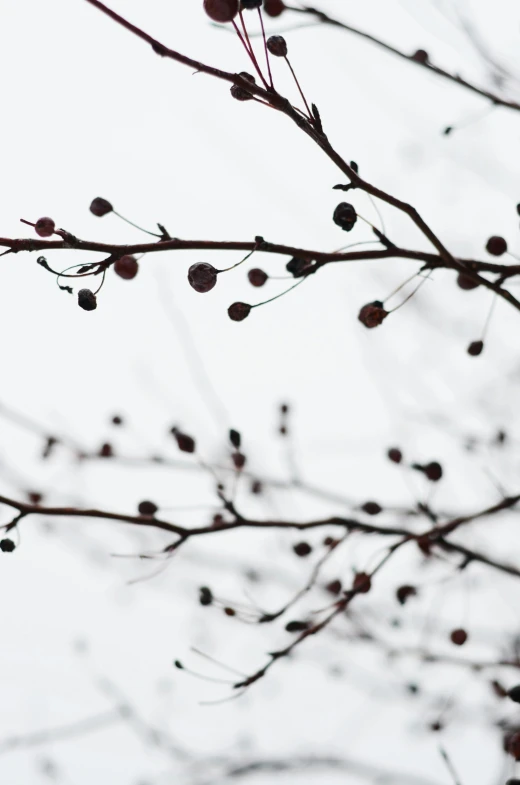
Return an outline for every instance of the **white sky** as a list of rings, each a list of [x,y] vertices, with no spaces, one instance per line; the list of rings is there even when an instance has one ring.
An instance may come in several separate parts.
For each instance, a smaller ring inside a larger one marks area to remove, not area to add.
[[[515,393],[504,387],[518,369],[517,313],[498,302],[484,354],[476,360],[465,353],[466,343],[479,337],[491,300],[488,292],[460,292],[451,273],[440,271],[383,328],[367,332],[355,318],[362,303],[385,296],[417,269],[413,262],[395,260],[329,266],[286,297],[259,309],[240,325],[229,321],[225,310],[234,299],[256,302],[280,292],[288,281],[273,281],[254,291],[245,277],[251,265],[282,276],[286,259],[265,255],[223,277],[211,293],[201,296],[188,287],[186,269],[197,259],[228,267],[239,255],[175,252],[145,256],[137,279],[128,283],[109,273],[95,313],[83,312],[27,254],[1,258],[0,326],[3,336],[1,402],[94,449],[109,438],[121,454],[139,456],[163,452],[179,457],[167,429],[176,422],[196,437],[204,460],[223,462],[229,425],[241,430],[252,470],[268,476],[287,476],[287,455],[276,434],[276,407],[285,399],[293,405],[294,450],[305,479],[351,498],[409,505],[428,491],[415,475],[406,479],[383,459],[387,447],[397,442],[412,460],[442,459],[448,473],[433,498],[440,508],[471,510],[497,501],[496,476],[514,493],[517,463],[488,451],[469,459],[456,436],[473,432],[487,439],[502,425],[517,431]],[[8,737],[70,723],[105,711],[113,705],[97,685],[99,677],[110,678],[153,724],[199,755],[227,754],[234,760],[313,753],[339,755],[449,783],[435,737],[423,730],[432,717],[430,699],[453,697],[463,708],[442,740],[453,755],[463,783],[495,781],[502,762],[497,737],[482,724],[482,712],[497,710],[485,678],[400,661],[390,670],[383,658],[327,634],[278,667],[239,701],[208,707],[199,703],[228,695],[227,688],[189,679],[170,665],[177,656],[200,672],[223,675],[189,650],[194,645],[249,674],[264,663],[265,653],[289,640],[282,627],[248,626],[197,605],[197,586],[210,584],[220,596],[247,603],[249,589],[258,602],[275,608],[307,580],[310,564],[291,555],[296,533],[241,534],[189,544],[160,576],[135,584],[128,581],[152,574],[157,564],[111,557],[159,549],[168,539],[97,522],[57,521],[50,531],[33,519],[23,522],[20,548],[0,560],[3,632],[0,743]],[[325,250],[372,237],[361,221],[347,238],[330,219],[340,197],[331,187],[343,179],[320,151],[286,119],[255,104],[232,101],[226,85],[164,60],[82,0],[1,0],[0,55],[2,62],[2,190],[0,235],[33,236],[19,220],[48,216],[80,238],[111,242],[141,241],[145,236],[109,215],[100,220],[87,211],[92,197],[103,195],[124,215],[153,230],[157,220],[182,239],[249,240],[260,234],[268,240]],[[485,115],[486,102],[340,31],[313,27],[286,33],[291,61],[310,100],[318,104],[328,137],[347,160],[355,159],[366,179],[416,206],[453,253],[482,259],[489,235],[503,234],[518,257],[519,114],[498,108]],[[182,524],[206,522],[215,502],[211,478],[197,473],[93,464],[75,467],[62,452],[42,467],[39,441],[3,418],[0,422],[0,493],[20,495],[27,487],[44,490],[55,504],[76,503],[132,512],[143,497],[169,508],[199,504],[207,508],[164,513]],[[520,8],[512,0],[443,2],[403,0],[322,0],[316,5],[408,51],[425,47],[433,61],[489,87],[483,62],[450,19],[456,9],[470,18],[500,62],[519,73]],[[467,657],[485,657],[518,629],[518,600],[513,581],[478,569],[445,585],[446,570],[422,575],[426,599],[402,613],[390,596],[403,575],[417,577],[418,559],[401,559],[359,607],[406,621],[405,638],[450,652],[442,637],[452,624],[482,627]],[[57,762],[57,783],[128,785],[206,782],[182,761],[150,746],[125,723],[89,735],[0,755],[0,780],[13,785],[49,781],[39,768],[43,755]],[[209,26],[198,2],[115,0],[111,6],[173,48],[222,68],[239,72],[248,66],[235,37]],[[252,515],[303,520],[349,510],[298,494],[272,494],[254,504],[245,492],[242,502]],[[189,370],[178,323],[186,323],[229,420],[216,422]],[[429,247],[405,218],[382,205],[387,234],[405,247]],[[330,577],[364,567],[382,545],[355,541],[338,560]],[[492,551],[520,563],[513,516]],[[98,257],[61,252],[47,255],[50,263],[64,267]],[[274,62],[275,83],[296,101],[298,97],[280,62]],[[365,194],[348,197],[369,221],[378,219]],[[258,565],[267,582],[249,586],[242,573]],[[416,679],[425,687],[425,700],[407,696],[405,684]],[[132,425],[118,433],[107,423],[113,413],[122,413]],[[446,628],[425,632],[425,618],[442,612]],[[441,129],[482,115],[481,119],[445,138]],[[468,544],[487,548],[486,531],[467,534]],[[316,782],[314,773],[285,775],[293,783]],[[90,656],[78,657],[71,645],[88,639]],[[321,782],[341,782],[349,775],[318,772]],[[285,777],[263,774],[249,780],[260,785]],[[280,33],[291,21],[284,16],[269,28]],[[344,668],[344,679],[330,677],[333,665]],[[520,98],[518,81],[507,94]]]

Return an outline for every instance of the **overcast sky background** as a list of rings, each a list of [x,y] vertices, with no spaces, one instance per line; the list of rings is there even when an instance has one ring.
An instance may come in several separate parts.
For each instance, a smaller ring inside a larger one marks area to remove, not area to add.
[[[517,424],[518,314],[499,300],[481,358],[468,357],[465,346],[479,337],[492,299],[488,291],[461,292],[452,273],[440,270],[379,330],[366,331],[356,318],[361,304],[385,297],[418,268],[406,259],[330,265],[294,291],[233,324],[225,312],[232,301],[261,302],[292,282],[278,279],[255,291],[245,277],[252,265],[282,277],[286,258],[264,255],[221,277],[212,293],[199,295],[186,283],[187,268],[197,259],[228,267],[241,257],[230,253],[170,252],[145,256],[136,279],[127,283],[110,272],[93,313],[84,312],[27,253],[1,258],[0,327],[3,337],[0,403],[93,450],[109,439],[121,456],[179,455],[167,430],[176,423],[196,438],[204,461],[225,464],[227,428],[240,429],[252,472],[285,479],[291,470],[285,443],[277,436],[279,403],[291,403],[292,446],[302,478],[351,499],[403,505],[428,497],[443,510],[474,510],[498,500],[497,477],[508,493],[518,492]],[[144,533],[118,523],[26,520],[21,527],[20,547],[0,560],[2,607],[0,773],[8,785],[55,781],[66,784],[155,785],[212,782],[189,758],[224,755],[235,761],[306,754],[339,755],[449,783],[435,734],[424,732],[436,700],[452,698],[462,707],[443,737],[465,784],[494,782],[503,762],[497,738],[482,722],[495,701],[484,678],[400,660],[391,668],[368,648],[345,642],[346,624],[308,644],[236,702],[200,705],[229,695],[229,687],[197,681],[171,667],[176,656],[212,677],[227,675],[189,650],[193,645],[248,674],[263,665],[266,653],[289,641],[282,627],[243,625],[197,603],[197,588],[205,583],[231,602],[278,607],[307,580],[311,565],[290,553],[297,534],[248,532],[188,544],[163,572],[151,579],[161,562],[113,557],[156,552],[169,541],[162,533]],[[326,251],[373,237],[362,221],[349,236],[331,222],[341,176],[313,143],[284,117],[255,104],[232,101],[228,86],[166,60],[82,0],[1,0],[0,55],[2,62],[2,237],[34,236],[19,220],[51,215],[57,225],[86,240],[141,242],[145,236],[110,215],[98,220],[87,210],[92,197],[104,196],[124,215],[153,230],[158,220],[183,239],[251,241],[258,234],[271,241]],[[329,139],[366,179],[416,207],[453,254],[484,259],[487,237],[501,233],[518,258],[520,115],[500,108],[490,111],[485,101],[341,31],[314,26],[287,32],[290,59],[309,99],[318,105]],[[40,439],[3,417],[0,421],[0,492],[19,496],[29,489],[44,491],[49,502],[134,512],[139,501],[151,497],[172,521],[197,525],[208,520],[217,507],[212,476],[197,471],[91,462],[78,467],[64,448],[42,465]],[[453,19],[468,17],[492,54],[518,78],[507,85],[507,95],[520,101],[520,8],[513,0],[436,2],[425,0],[320,0],[319,7],[409,52],[424,47],[434,62],[489,87],[489,69]],[[419,558],[408,553],[358,605],[374,622],[402,618],[406,640],[452,652],[443,640],[451,626],[480,626],[467,657],[492,657],[494,643],[518,631],[520,599],[513,581],[476,568],[446,584],[447,570],[421,575]],[[234,71],[250,69],[235,37],[210,25],[199,1],[113,0],[111,6],[167,45],[209,64]],[[135,721],[122,721],[70,740],[7,752],[2,740],[104,713],[115,708],[103,678],[122,692],[147,722],[169,734],[188,758],[155,745]],[[302,519],[348,512],[350,508],[291,491],[251,500],[245,483],[240,499],[252,516]],[[384,451],[397,443],[412,460],[442,460],[447,476],[435,491],[387,462]],[[331,578],[373,565],[383,545],[353,540],[329,569]],[[402,246],[429,250],[427,242],[403,215],[380,204],[387,234]],[[429,584],[426,600],[403,613],[391,597],[402,576]],[[512,432],[507,455],[488,448],[469,457],[462,444],[468,434],[489,441],[501,426]],[[514,514],[500,521],[504,536],[491,552],[519,563]],[[293,783],[360,781],[354,775],[314,772],[285,775]],[[99,257],[59,251],[48,255],[48,262],[61,268]],[[272,64],[279,91],[299,100],[282,62]],[[360,214],[380,225],[368,196],[354,192],[348,196]],[[463,536],[469,545],[487,549],[486,531],[477,527]],[[295,21],[286,14],[268,28],[281,33]],[[196,381],[200,357],[214,392]],[[447,627],[431,630],[426,620],[441,611]],[[129,427],[119,431],[109,424],[112,414],[124,415]],[[414,680],[424,685],[425,701],[406,690]],[[253,567],[266,579],[255,585],[244,575]],[[275,777],[260,773],[249,781],[263,785]],[[446,137],[441,129],[466,124]],[[308,539],[319,547],[323,531]]]

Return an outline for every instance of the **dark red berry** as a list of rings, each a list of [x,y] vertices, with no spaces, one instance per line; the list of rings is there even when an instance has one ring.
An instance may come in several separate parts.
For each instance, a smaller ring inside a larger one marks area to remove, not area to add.
[[[371,587],[371,579],[369,575],[364,572],[360,572],[355,575],[353,583],[353,590],[359,593],[366,593],[370,591]]]
[[[283,0],[264,0],[264,10],[266,14],[272,17],[276,17],[280,15],[284,11],[286,7]]]
[[[13,552],[15,549],[15,544],[12,540],[8,538],[3,538],[5,539],[0,540],[0,551],[5,552]]]
[[[387,453],[388,459],[395,463],[401,463],[403,457],[402,454],[401,450],[397,448],[390,448]]]
[[[362,307],[358,315],[358,320],[366,327],[370,329],[382,324],[388,313],[383,307],[382,302],[378,301],[373,301],[375,302],[369,303]]]
[[[236,615],[236,611],[233,608],[229,607],[225,607],[224,609],[224,613],[228,616],[234,616]]]
[[[258,268],[252,268],[248,273],[248,279],[251,284],[256,287],[262,287],[268,279],[268,275],[262,270]]]
[[[520,685],[516,685],[516,686],[510,689],[507,693],[508,696],[513,702],[520,703]]]
[[[141,501],[138,506],[138,511],[140,515],[147,516],[153,516],[159,510],[156,504],[150,501]]]
[[[411,58],[417,62],[424,64],[428,61],[428,55],[426,51],[422,49],[418,49]]]
[[[234,321],[241,321],[248,317],[252,307],[251,305],[241,302],[234,302],[228,309],[228,314],[230,319]]]
[[[113,207],[110,202],[103,198],[97,196],[92,202],[90,206],[90,210],[96,217],[101,217],[113,211]]]
[[[288,404],[281,404],[280,407],[280,412],[284,415],[288,413],[289,409],[289,408]]]
[[[355,209],[352,204],[343,202],[338,204],[334,211],[333,216],[334,223],[347,232],[351,231],[355,224],[357,219],[357,215]]]
[[[51,236],[54,232],[55,228],[55,222],[51,218],[47,217],[42,217],[36,222],[35,226],[35,230],[37,234],[41,237],[47,237]]]
[[[274,35],[267,39],[267,47],[270,53],[275,56],[279,57],[283,57],[287,56],[288,51],[287,44],[283,36],[278,35]]]
[[[204,293],[213,289],[217,281],[217,270],[211,264],[205,263],[195,263],[189,268],[188,275],[189,284],[199,293]]]
[[[478,356],[482,353],[484,346],[483,340],[479,340],[470,343],[467,349],[467,353],[472,356]]]
[[[382,507],[378,503],[370,501],[362,505],[361,509],[367,514],[373,516],[378,515],[382,511]]]
[[[489,254],[496,256],[500,256],[504,254],[507,250],[507,244],[504,238],[500,236],[493,236],[488,239],[486,245],[486,249]]]
[[[311,553],[312,549],[310,545],[306,542],[300,542],[293,546],[293,552],[300,557],[306,557]]]
[[[450,635],[450,638],[453,643],[458,646],[462,646],[467,640],[468,636],[467,632],[463,629],[459,628],[452,631]]]
[[[434,461],[424,465],[418,464],[412,464],[412,468],[425,474],[425,475],[430,481],[435,482],[439,481],[443,475],[443,471],[441,466],[438,462]]]
[[[232,21],[237,14],[239,9],[239,0],[204,0],[204,9],[206,13],[214,22],[225,23]]]
[[[507,752],[518,761],[520,758],[520,732],[514,732],[507,738],[506,742],[507,748]]]
[[[171,429],[171,431],[175,438],[178,446],[181,451],[189,453],[193,453],[195,450],[195,443],[194,439],[190,436],[181,432],[175,427]]]
[[[327,584],[325,588],[329,593],[333,595],[337,595],[341,592],[342,588],[342,584],[340,580],[336,579]]]
[[[408,585],[401,585],[396,591],[396,596],[400,604],[404,605],[409,598],[417,595],[417,590],[414,586]]]
[[[138,263],[134,256],[130,255],[123,256],[114,263],[114,270],[117,275],[123,279],[128,280],[134,279],[138,272]]]
[[[309,623],[302,621],[291,621],[286,624],[285,629],[286,631],[291,633],[298,632],[303,632],[309,628]]]
[[[213,595],[210,589],[204,586],[199,589],[199,601],[201,605],[206,606],[212,604],[213,600]]]
[[[119,426],[123,424],[123,420],[121,416],[118,415],[114,415],[111,420],[112,424],[118,426]]]
[[[246,456],[242,453],[237,451],[232,454],[232,460],[234,465],[237,470],[241,470],[245,466],[246,460]]]
[[[98,454],[101,457],[109,458],[113,456],[113,449],[111,444],[109,443],[104,443],[101,447]]]
[[[437,732],[443,730],[443,724],[439,721],[435,721],[430,724],[430,730]]]
[[[474,280],[466,274],[460,271],[457,278],[457,284],[461,289],[466,290],[471,290],[477,288],[480,284]]]
[[[90,290],[85,288],[78,291],[78,305],[83,309],[89,311],[95,310],[97,307],[97,302],[95,294]]]

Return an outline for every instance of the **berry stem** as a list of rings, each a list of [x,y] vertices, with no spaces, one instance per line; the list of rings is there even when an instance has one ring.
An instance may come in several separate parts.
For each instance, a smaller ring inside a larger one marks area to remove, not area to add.
[[[234,269],[240,265],[252,256],[253,252],[254,253],[256,249],[255,247],[253,250],[248,253],[245,257],[235,264],[227,268],[224,268],[220,270],[217,270],[217,273],[220,273],[228,271]]]
[[[243,17],[242,11],[240,9],[239,15],[243,31],[243,36],[235,21],[232,22],[234,28],[251,60],[258,75],[263,83],[265,88],[268,90],[269,86],[262,73],[255,55],[248,35],[246,26]]]
[[[297,86],[306,108],[309,119],[312,120],[313,116],[309,107],[306,99],[299,82],[287,56],[287,54],[284,58],[289,68]]]
[[[265,53],[267,68],[269,77],[270,85],[274,90],[274,86],[273,79],[270,64],[269,52],[267,46],[267,42],[264,25],[262,13],[260,7],[257,8],[261,27]]]
[[[141,231],[155,237],[162,238],[162,235],[152,232],[136,224],[120,214],[117,211],[113,210],[112,211],[115,215],[128,224]]]
[[[269,303],[285,295],[305,281],[307,276],[304,276],[295,284],[284,291],[267,300],[261,302],[251,306],[251,308],[255,308]]]

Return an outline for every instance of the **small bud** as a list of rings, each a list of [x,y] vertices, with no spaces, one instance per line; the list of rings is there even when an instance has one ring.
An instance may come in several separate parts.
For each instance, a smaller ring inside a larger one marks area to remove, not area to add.
[[[98,453],[100,457],[108,458],[113,457],[113,449],[111,444],[109,443],[104,443],[101,447]]]
[[[268,275],[262,270],[258,268],[254,268],[248,271],[248,279],[251,284],[256,287],[262,287],[268,279]]]
[[[224,612],[226,615],[231,617],[236,615],[236,611],[233,608],[229,607],[225,607],[224,610]]]
[[[41,502],[43,498],[42,494],[38,492],[28,492],[28,498],[32,505],[39,505]]]
[[[139,268],[138,263],[134,256],[130,255],[124,255],[114,263],[114,272],[123,279],[130,280],[136,277]]]
[[[478,356],[482,353],[484,346],[483,340],[479,340],[470,343],[467,349],[467,353],[472,356]]]
[[[285,10],[286,6],[282,0],[264,0],[264,10],[266,14],[272,17],[276,17],[280,15]]]
[[[488,239],[486,245],[486,249],[488,253],[494,256],[500,256],[504,254],[507,250],[507,244],[504,238],[500,236],[493,236]]]
[[[359,593],[366,593],[370,591],[371,587],[371,579],[369,575],[364,572],[360,572],[355,575],[353,583],[353,590]]]
[[[382,301],[374,301],[367,304],[362,307],[358,315],[358,320],[366,327],[370,329],[382,324],[388,313],[383,307]]]
[[[228,315],[231,320],[236,321],[241,321],[248,317],[252,307],[251,305],[241,302],[234,302],[228,309]]]
[[[352,204],[343,202],[338,204],[334,211],[333,216],[334,223],[347,232],[351,231],[355,224],[357,219],[357,215],[355,209]]]
[[[330,594],[335,595],[341,594],[342,586],[341,582],[338,578],[328,583],[325,588]]]
[[[141,501],[138,506],[138,511],[140,515],[147,516],[154,516],[158,509],[157,505],[150,501]]]
[[[373,516],[378,515],[382,510],[381,506],[377,502],[369,501],[362,505],[361,509],[367,514]]]
[[[463,629],[459,628],[452,631],[450,635],[450,638],[453,643],[458,646],[462,646],[466,641],[468,637],[467,632]]]
[[[504,698],[508,696],[508,691],[496,680],[491,680],[491,686],[496,696],[500,698]]]
[[[401,585],[396,591],[396,596],[400,604],[404,605],[410,597],[417,595],[417,590],[414,586],[408,585]]]
[[[5,539],[0,540],[0,551],[5,552],[13,552],[15,549],[15,544],[12,540],[8,538],[3,538]]]
[[[300,277],[303,269],[309,266],[309,262],[303,258],[293,257],[286,265],[286,270],[291,273],[295,277]]]
[[[398,464],[401,463],[403,457],[402,454],[401,450],[397,448],[390,448],[387,453],[387,456],[389,459],[391,461]]]
[[[288,632],[292,633],[299,632],[303,632],[309,628],[309,623],[302,621],[291,621],[286,624],[285,629]]]
[[[239,0],[204,0],[204,9],[206,13],[214,22],[223,23],[231,22],[237,14],[239,9]]]
[[[312,549],[310,545],[306,542],[301,542],[293,546],[293,550],[297,556],[302,557],[306,557],[311,553]]]
[[[204,293],[213,289],[217,281],[217,270],[211,264],[205,263],[196,263],[191,265],[188,272],[188,280],[190,285],[199,293]]]
[[[471,290],[476,288],[481,285],[466,274],[462,272],[460,272],[457,277],[457,284],[461,289],[466,290]]]
[[[113,207],[110,202],[103,198],[97,197],[91,202],[90,209],[91,213],[98,217],[101,217],[113,211]]]
[[[237,85],[231,85],[230,92],[233,98],[239,101],[247,101],[253,99],[253,94],[241,87]]]
[[[210,589],[204,586],[199,589],[199,601],[202,606],[207,606],[212,604],[213,600],[213,595]]]
[[[267,39],[267,47],[269,52],[273,55],[279,57],[286,57],[288,52],[287,44],[283,36],[278,35],[274,35]]]
[[[97,302],[95,294],[90,290],[85,288],[78,291],[78,305],[83,309],[87,311],[91,311],[97,309]]]
[[[37,234],[41,237],[47,237],[51,236],[54,232],[55,228],[55,222],[51,218],[47,217],[42,217],[36,222],[35,226],[35,230]]]
[[[428,60],[428,55],[426,51],[422,49],[419,49],[413,54],[412,59],[422,64],[426,63]]]

